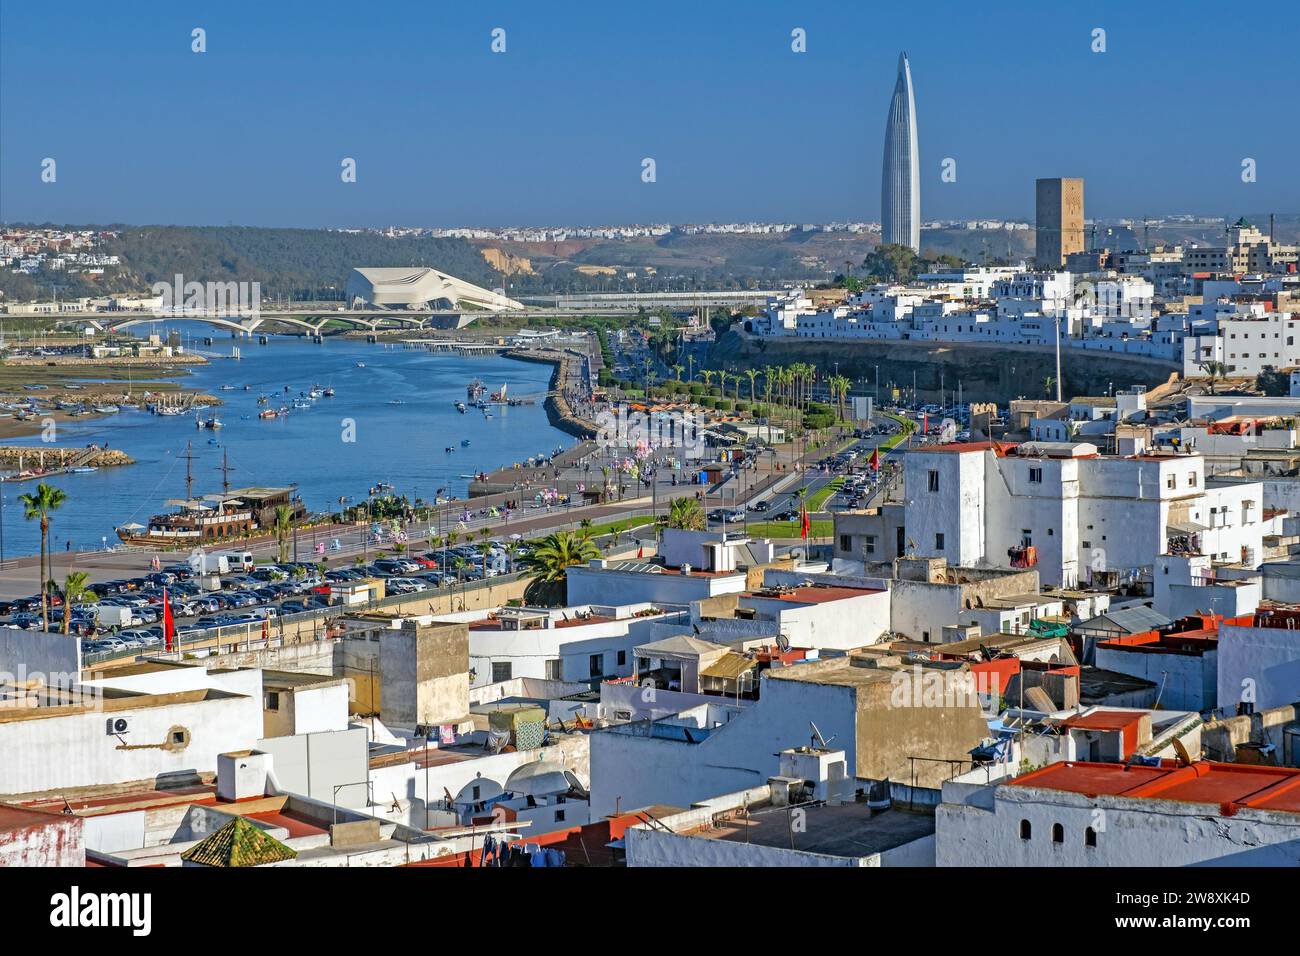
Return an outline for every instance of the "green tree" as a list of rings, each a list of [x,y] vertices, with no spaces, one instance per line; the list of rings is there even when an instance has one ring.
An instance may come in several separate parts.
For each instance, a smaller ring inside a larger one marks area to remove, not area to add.
[[[70,571],[65,578],[61,591],[63,602],[62,634],[69,635],[73,606],[84,601],[90,589],[87,572],[74,572]]]
[[[39,577],[41,597],[41,609],[42,631],[48,631],[49,594],[48,590],[49,568],[50,563],[48,545],[50,521],[50,514],[62,506],[67,500],[67,495],[62,489],[41,482],[34,493],[21,495],[19,500],[23,507],[25,520],[39,520],[40,538]]]
[[[278,559],[281,564],[289,560],[289,547],[290,533],[292,526],[292,508],[288,505],[278,505],[275,510],[274,525],[273,525],[278,547]]]
[[[706,522],[704,513],[699,501],[694,498],[682,497],[673,500],[670,504],[667,519],[667,527],[678,530],[704,530]]]
[[[573,532],[559,531],[551,534],[542,539],[527,559],[527,566],[537,574],[524,591],[526,603],[544,606],[556,606],[563,603],[567,594],[566,575],[568,567],[583,564],[600,556],[600,552],[593,541]]]

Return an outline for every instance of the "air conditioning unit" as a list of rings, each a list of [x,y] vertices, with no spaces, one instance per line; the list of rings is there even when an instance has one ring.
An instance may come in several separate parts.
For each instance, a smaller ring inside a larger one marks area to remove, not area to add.
[[[107,720],[107,734],[113,736],[123,734],[128,732],[130,727],[130,723],[128,719],[124,717],[112,717]]]

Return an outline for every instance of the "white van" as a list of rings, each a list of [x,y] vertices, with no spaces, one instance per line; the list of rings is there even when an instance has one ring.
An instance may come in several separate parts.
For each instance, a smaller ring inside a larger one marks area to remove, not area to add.
[[[246,551],[241,552],[230,552],[220,555],[225,558],[230,571],[241,571],[245,572],[250,571],[254,568],[254,560],[252,552]]]

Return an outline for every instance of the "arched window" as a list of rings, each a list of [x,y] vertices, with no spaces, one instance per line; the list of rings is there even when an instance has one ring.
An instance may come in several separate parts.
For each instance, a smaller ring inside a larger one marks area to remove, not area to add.
[[[1031,822],[1026,819],[1022,819],[1020,822],[1020,838],[1023,840],[1031,840],[1032,830]]]
[[[1097,834],[1094,828],[1088,827],[1085,831],[1085,845],[1088,847],[1097,847]]]
[[[1064,842],[1064,828],[1062,824],[1057,823],[1052,826],[1052,842],[1059,844]]]

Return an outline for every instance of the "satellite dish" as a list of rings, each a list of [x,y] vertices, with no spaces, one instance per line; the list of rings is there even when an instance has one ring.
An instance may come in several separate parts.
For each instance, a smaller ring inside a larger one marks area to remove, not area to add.
[[[828,749],[830,741],[834,740],[836,736],[832,735],[829,739],[823,737],[820,731],[814,722],[810,721],[809,724],[812,731],[812,736],[810,739],[810,749]]]
[[[1175,751],[1178,756],[1179,761],[1182,766],[1187,766],[1192,763],[1192,759],[1183,743],[1177,738],[1173,738],[1172,743]]]

